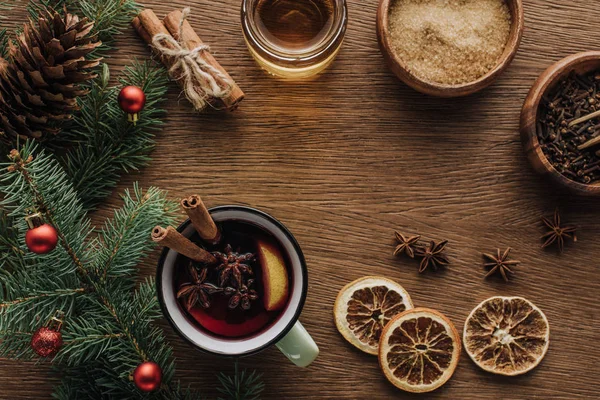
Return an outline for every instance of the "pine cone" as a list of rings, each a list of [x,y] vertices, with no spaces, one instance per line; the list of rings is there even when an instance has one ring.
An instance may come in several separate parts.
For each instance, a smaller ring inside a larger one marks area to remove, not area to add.
[[[63,122],[72,118],[72,113],[78,109],[77,97],[86,94],[87,90],[79,84],[97,76],[87,70],[99,65],[100,59],[86,60],[86,55],[102,44],[91,33],[94,23],[67,13],[62,18],[57,12],[48,10],[42,13],[37,22],[37,28],[32,20],[27,23],[15,42],[9,41],[9,60],[0,57],[0,139],[6,143],[15,142],[17,137],[44,140],[57,135]]]

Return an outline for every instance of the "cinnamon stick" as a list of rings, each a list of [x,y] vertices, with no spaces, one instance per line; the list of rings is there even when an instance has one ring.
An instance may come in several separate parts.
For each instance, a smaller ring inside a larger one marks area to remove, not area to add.
[[[152,45],[153,37],[158,34],[170,34],[169,32],[157,16],[152,9],[145,9],[132,20],[132,25],[142,39],[148,44]],[[169,57],[161,56],[161,60],[168,69],[172,66],[174,61]]]
[[[218,242],[220,235],[220,233],[217,227],[207,209],[201,199],[199,195],[192,195],[183,199],[182,199],[180,204],[188,216],[199,235],[204,240],[213,243]]]
[[[167,15],[163,20],[163,24],[175,40],[182,42],[188,50],[192,50],[203,44],[200,38],[186,19],[181,26],[181,32],[179,32],[182,15],[182,10],[175,10]],[[225,107],[230,111],[234,110],[245,97],[244,93],[235,82],[228,73],[209,52],[205,52],[204,57],[209,64],[224,74],[232,83],[232,90],[228,97],[221,99]]]
[[[217,262],[214,256],[205,250],[196,245],[172,227],[167,227],[166,229],[160,226],[156,226],[152,231],[152,240],[159,244],[167,247],[195,261],[207,264],[213,264]]]

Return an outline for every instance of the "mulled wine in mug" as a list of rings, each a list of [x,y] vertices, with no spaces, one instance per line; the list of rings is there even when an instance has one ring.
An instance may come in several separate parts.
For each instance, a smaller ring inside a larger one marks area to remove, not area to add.
[[[306,298],[308,280],[306,264],[301,249],[292,234],[278,221],[269,215],[249,207],[237,206],[223,206],[210,209],[209,213],[219,232],[217,242],[202,240],[189,219],[176,229],[184,236],[206,250],[215,257],[212,263],[197,263],[173,250],[165,248],[158,263],[157,276],[158,297],[164,314],[178,334],[195,347],[206,352],[228,356],[242,356],[256,353],[274,344],[296,365],[306,367],[317,357],[319,351],[317,345],[298,320]]]

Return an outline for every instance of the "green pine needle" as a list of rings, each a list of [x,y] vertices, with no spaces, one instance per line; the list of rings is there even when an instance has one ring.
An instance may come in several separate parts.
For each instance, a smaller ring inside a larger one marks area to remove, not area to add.
[[[264,384],[261,380],[262,376],[255,371],[249,372],[246,370],[239,371],[238,363],[236,360],[234,367],[234,375],[232,376],[221,373],[218,377],[221,387],[217,388],[218,392],[225,397],[219,397],[218,400],[260,400],[260,395],[264,389]]]
[[[9,217],[7,212],[0,208],[0,266],[2,266],[2,270],[10,272],[24,266],[23,258],[24,252],[20,249],[20,245],[18,231],[15,225],[13,218]]]

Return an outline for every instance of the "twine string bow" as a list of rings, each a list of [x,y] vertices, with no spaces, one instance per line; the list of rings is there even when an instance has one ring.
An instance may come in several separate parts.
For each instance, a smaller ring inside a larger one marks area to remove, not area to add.
[[[177,80],[183,80],[184,93],[196,110],[200,111],[210,104],[209,98],[222,99],[228,97],[232,90],[232,82],[226,75],[208,63],[204,57],[204,53],[210,50],[208,45],[202,44],[191,50],[186,48],[182,38],[182,32],[183,24],[190,13],[190,7],[183,8],[181,20],[179,24],[179,41],[175,40],[171,35],[162,33],[156,34],[152,39],[154,48],[162,55],[173,58],[175,62],[169,70],[170,74]]]

